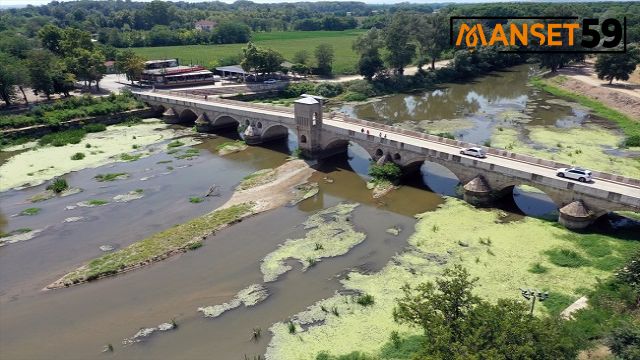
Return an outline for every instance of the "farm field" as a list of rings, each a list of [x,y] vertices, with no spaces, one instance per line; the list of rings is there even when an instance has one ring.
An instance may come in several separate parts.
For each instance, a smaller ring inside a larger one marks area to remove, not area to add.
[[[355,74],[355,65],[358,57],[352,49],[352,43],[358,35],[364,32],[364,30],[347,30],[345,31],[298,31],[253,33],[252,38],[256,45],[273,49],[281,53],[287,60],[291,60],[295,52],[304,49],[309,52],[310,61],[314,61],[313,51],[319,44],[326,43],[331,44],[335,50],[334,69],[334,74]],[[246,44],[221,44],[219,45],[194,45],[133,48],[135,52],[148,59],[179,58],[182,63],[195,63],[207,66],[212,66],[220,59],[239,55]]]

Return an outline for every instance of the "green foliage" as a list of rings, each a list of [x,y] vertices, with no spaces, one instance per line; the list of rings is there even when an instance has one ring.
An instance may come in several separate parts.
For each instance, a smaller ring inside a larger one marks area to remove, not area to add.
[[[91,124],[86,125],[82,128],[88,133],[92,133],[105,131],[106,129],[106,125],[99,123],[93,123]]]
[[[534,263],[528,271],[535,274],[541,274],[546,273],[549,269],[546,267],[539,263]]]
[[[498,299],[494,305],[472,294],[478,278],[471,278],[468,272],[458,264],[445,270],[442,277],[437,278],[435,284],[430,282],[419,285],[414,291],[407,286],[403,288],[404,294],[394,311],[394,317],[397,321],[422,328],[425,340],[415,358],[444,359],[488,358],[504,357],[515,358],[533,358],[574,359],[577,352],[571,338],[562,331],[561,324],[550,318],[542,319],[530,316],[526,305],[512,300]]]
[[[290,334],[295,334],[296,332],[296,325],[291,321],[289,321],[288,324],[288,330]]]
[[[340,83],[336,83],[322,82],[315,87],[314,92],[317,95],[329,98],[335,97],[339,95],[343,92],[343,88]]]
[[[47,186],[46,190],[51,190],[56,193],[60,193],[69,188],[69,186],[67,182],[64,178],[57,177]]]
[[[76,144],[80,143],[86,134],[85,130],[81,129],[76,129],[72,130],[68,130],[52,133],[45,135],[39,139],[38,144],[42,146],[50,145],[58,147],[67,145],[68,144]]]
[[[251,71],[262,74],[269,74],[281,70],[281,64],[284,60],[281,54],[272,49],[259,47],[250,42],[246,47],[242,49],[242,59],[240,64],[245,71]]]
[[[355,300],[358,304],[367,307],[365,306],[370,306],[374,304],[374,299],[373,295],[367,294],[362,294],[364,295],[357,296]]]
[[[28,216],[37,215],[41,210],[41,208],[33,207],[22,210],[19,214],[21,215],[25,215]]]
[[[369,169],[369,175],[373,177],[374,181],[379,181],[381,180],[393,182],[399,179],[401,175],[401,170],[399,166],[393,163],[389,162],[382,165],[372,164]]]
[[[288,98],[298,97],[303,94],[307,93],[309,94],[313,94],[315,90],[316,85],[311,82],[297,82],[295,83],[289,83],[285,88],[280,91],[280,95],[283,97]]]
[[[190,197],[189,200],[190,203],[199,203],[203,202],[203,199],[199,197]]]
[[[133,98],[132,94],[123,92],[123,94],[103,97],[92,97],[88,95],[68,98],[63,100],[57,100],[53,103],[48,105],[40,105],[35,107],[27,113],[18,115],[8,115],[0,116],[0,129],[18,128],[35,125],[58,125],[63,122],[86,117],[113,114],[140,107],[142,104]],[[89,124],[82,129],[78,129],[74,131],[95,132],[102,131],[106,129],[105,125],[101,124]]]
[[[173,148],[182,146],[186,145],[184,143],[178,140],[175,140],[166,145],[169,148]]]
[[[122,173],[113,173],[99,174],[93,177],[99,182],[108,182],[118,180],[123,178],[128,177],[128,173]]]
[[[188,250],[195,250],[203,246],[204,245],[202,241],[197,241],[190,243],[187,247]]]
[[[558,266],[575,268],[576,267],[587,266],[591,263],[576,251],[564,248],[556,248],[558,249],[553,249],[546,252],[549,258],[549,261]]]
[[[335,56],[335,52],[333,46],[327,43],[322,43],[324,44],[320,44],[315,48],[314,53],[316,61],[316,68],[315,72],[320,75],[328,76],[332,74],[333,70],[333,64]]]
[[[91,199],[93,200],[89,200],[87,203],[92,206],[100,206],[108,204],[109,202],[105,200],[99,199]]]
[[[135,161],[139,159],[142,155],[143,154],[130,154],[124,153],[120,155],[120,160],[128,162]]]
[[[635,53],[636,48],[632,48],[623,53],[616,53],[618,54],[609,53],[599,54],[595,64],[595,70],[599,79],[603,79],[608,80],[611,85],[613,80],[629,80],[630,74],[634,72],[638,60]],[[616,50],[622,50],[621,48]]]
[[[613,354],[622,359],[640,359],[640,324],[626,323],[612,331],[611,332],[606,342]]]
[[[85,158],[85,154],[81,152],[76,152],[78,153],[74,153],[71,157],[70,156],[71,160],[81,160]]]

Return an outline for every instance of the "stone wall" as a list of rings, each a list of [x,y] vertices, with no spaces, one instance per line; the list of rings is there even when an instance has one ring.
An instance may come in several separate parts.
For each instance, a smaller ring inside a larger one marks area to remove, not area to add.
[[[10,138],[14,138],[26,136],[33,137],[40,137],[49,133],[63,130],[79,128],[87,124],[98,123],[110,125],[122,122],[132,117],[145,118],[153,117],[158,115],[156,110],[151,108],[146,108],[142,109],[136,109],[114,114],[96,116],[66,121],[58,125],[49,125],[45,124],[16,129],[4,130],[0,131],[0,136]]]

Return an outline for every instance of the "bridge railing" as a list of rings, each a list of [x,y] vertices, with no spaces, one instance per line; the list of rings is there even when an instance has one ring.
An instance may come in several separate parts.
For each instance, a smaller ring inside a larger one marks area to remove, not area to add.
[[[339,113],[329,113],[331,119],[356,124],[386,132],[404,135],[410,137],[421,139],[462,148],[473,147],[479,147],[485,150],[489,154],[511,159],[518,161],[556,169],[564,167],[571,167],[576,165],[567,164],[554,161],[516,153],[509,151],[475,144],[471,143],[418,132],[399,128],[397,127],[364,120],[355,118]],[[640,187],[640,179],[636,179],[615,174],[600,171],[592,170],[593,176],[597,178],[629,185]]]
[[[248,108],[265,110],[269,111],[278,112],[286,114],[293,114],[293,109],[281,106],[261,104],[258,104],[240,101],[235,100],[223,99],[216,97],[210,97],[207,95],[194,94],[186,93],[175,91],[170,91],[164,90],[160,92],[151,93],[156,95],[161,94],[166,94],[175,96],[179,97],[195,99],[200,101],[204,101],[213,103],[224,104]]]

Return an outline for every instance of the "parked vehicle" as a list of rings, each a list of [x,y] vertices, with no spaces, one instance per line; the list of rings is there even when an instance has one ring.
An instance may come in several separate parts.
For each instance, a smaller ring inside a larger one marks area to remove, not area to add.
[[[565,178],[573,179],[577,180],[581,182],[592,182],[592,175],[591,171],[581,168],[573,167],[571,168],[560,168],[556,170],[556,174],[558,177]]]
[[[465,155],[471,156],[479,158],[486,158],[486,153],[482,148],[476,147],[473,147],[469,148],[461,149],[460,154]]]
[[[274,84],[278,82],[278,80],[274,79],[269,79],[262,82],[265,84]]]

